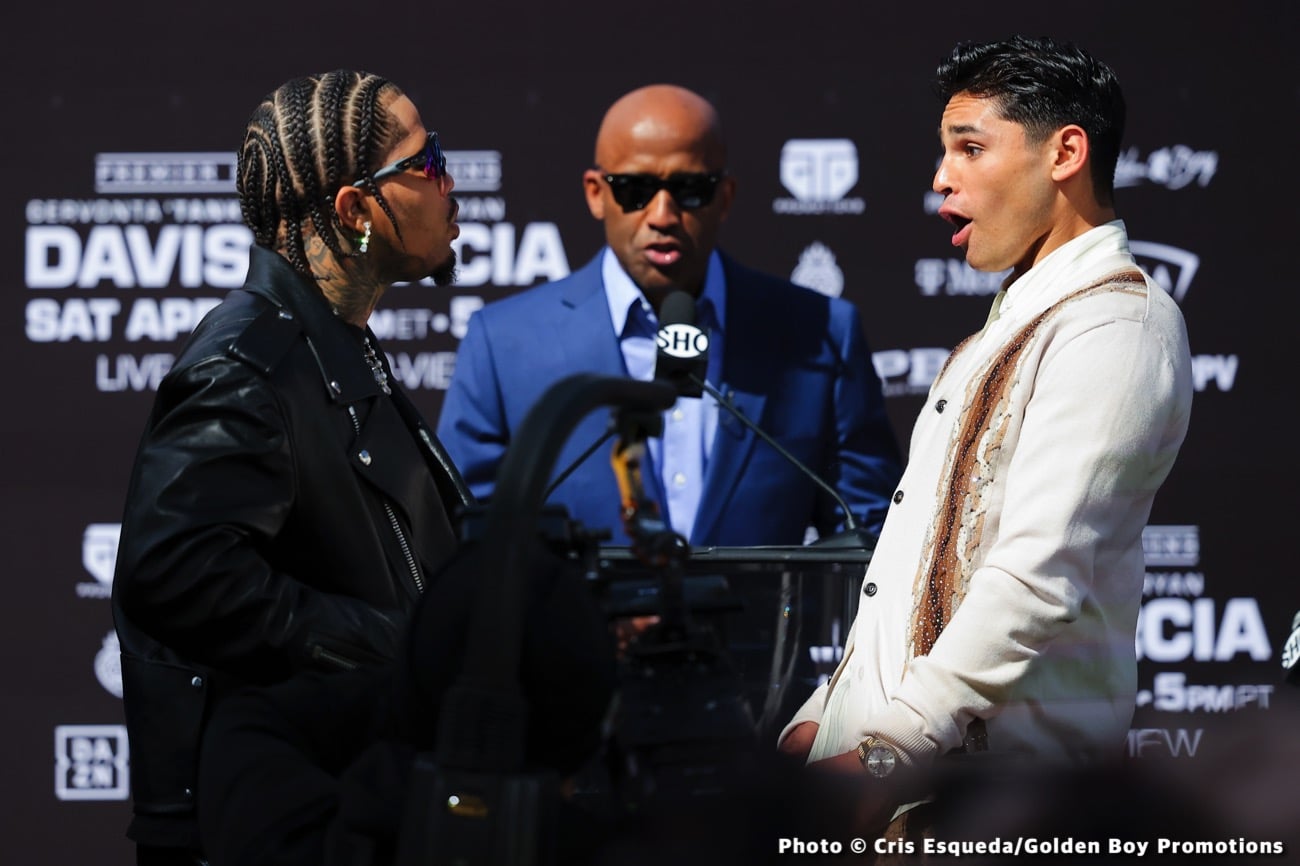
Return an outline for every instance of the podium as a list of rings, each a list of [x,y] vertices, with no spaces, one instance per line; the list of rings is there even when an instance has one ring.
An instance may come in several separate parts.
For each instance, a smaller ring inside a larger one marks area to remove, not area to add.
[[[820,682],[832,674],[840,658],[844,641],[857,609],[858,596],[871,553],[870,549],[809,546],[693,547],[681,563],[681,582],[686,608],[697,623],[716,629],[741,679],[760,738],[774,737]],[[598,569],[607,608],[618,616],[647,616],[660,609],[663,577],[640,561],[625,547],[600,547]]]

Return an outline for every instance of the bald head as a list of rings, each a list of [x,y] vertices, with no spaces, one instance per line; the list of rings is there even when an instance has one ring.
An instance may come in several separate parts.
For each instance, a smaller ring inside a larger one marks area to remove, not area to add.
[[[690,90],[675,85],[655,84],[634,90],[620,98],[606,112],[597,135],[595,157],[597,165],[608,165],[630,153],[660,153],[670,150],[695,152],[713,169],[725,168],[726,148],[717,111],[707,100]]]
[[[607,244],[623,268],[655,310],[671,290],[680,289],[700,297],[720,227],[730,210],[736,183],[726,171],[726,148],[717,111],[706,99],[680,86],[657,84],[637,89],[621,97],[606,111],[597,136],[594,167],[584,172],[583,183],[589,211],[604,224]],[[618,184],[622,194],[616,197],[613,184]]]

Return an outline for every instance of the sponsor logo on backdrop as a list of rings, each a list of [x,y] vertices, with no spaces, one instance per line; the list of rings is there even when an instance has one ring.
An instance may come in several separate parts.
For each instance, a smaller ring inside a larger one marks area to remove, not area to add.
[[[1115,173],[1115,188],[1132,187],[1147,183],[1173,190],[1181,189],[1194,183],[1201,187],[1207,187],[1217,171],[1219,157],[1216,151],[1199,151],[1184,145],[1175,145],[1154,150],[1144,159],[1136,146],[1120,152]]]
[[[34,344],[110,343],[96,356],[87,377],[101,393],[154,391],[174,363],[177,344],[227,292],[243,284],[251,235],[242,220],[234,188],[235,154],[199,152],[195,153],[100,153],[94,157],[94,195],[83,198],[33,199],[26,203],[25,284],[32,294],[25,307],[25,337]],[[499,195],[503,177],[501,152],[493,150],[447,151],[461,206],[461,234],[453,245],[460,259],[458,287],[523,286],[568,275],[570,268],[557,225],[544,221],[517,226],[506,220],[506,199]],[[454,339],[463,337],[469,314],[485,303],[485,297],[430,289],[430,307],[383,309],[375,324],[398,378],[409,388],[445,389],[454,365],[454,351],[403,350],[401,343],[445,334]]]
[[[829,297],[841,297],[844,286],[844,276],[831,249],[820,242],[814,242],[801,253],[797,264],[790,277],[791,282],[814,290]]]
[[[115,631],[110,631],[104,638],[100,649],[96,654],[94,661],[94,669],[96,677],[105,690],[116,697],[122,698],[123,692],[119,639]]]
[[[101,194],[173,193],[186,194],[214,193],[235,194],[236,160],[234,152],[214,152],[210,153],[100,153],[95,156],[95,192]]]
[[[947,348],[933,347],[884,350],[872,352],[873,366],[881,382],[884,396],[891,397],[925,395],[951,351]]]
[[[858,155],[856,146],[850,139],[790,139],[784,145],[780,154],[779,173],[781,183],[792,196],[773,200],[773,211],[778,214],[796,215],[861,214],[865,209],[863,198],[847,196],[859,179]]]
[[[77,583],[77,595],[84,598],[109,598],[111,591],[121,528],[119,523],[101,523],[87,525],[82,538],[82,566],[96,581]]]
[[[95,192],[102,194],[167,193],[215,193],[236,195],[237,156],[233,151],[206,153],[100,153],[95,156]],[[447,170],[455,177],[457,193],[498,191],[501,184],[501,153],[494,150],[447,150]]]
[[[926,258],[916,261],[914,268],[914,280],[924,297],[942,296],[993,296],[998,290],[1011,269],[997,272],[983,272],[975,270],[963,259]]]
[[[502,177],[502,163],[500,151],[492,150],[450,150],[446,152],[447,162],[447,171],[455,178],[457,199],[467,192],[494,192],[500,189]]]
[[[1233,389],[1239,362],[1238,356],[1234,355],[1193,355],[1192,361],[1193,388],[1198,392],[1208,390],[1212,384],[1215,389],[1226,393]]]
[[[58,800],[71,801],[98,800],[126,800],[129,796],[129,753],[126,729],[123,725],[60,725],[55,728],[55,793]]]
[[[1195,525],[1152,525],[1144,528],[1141,538],[1145,563],[1148,567],[1155,566],[1196,566],[1199,562],[1200,546],[1199,527]]]

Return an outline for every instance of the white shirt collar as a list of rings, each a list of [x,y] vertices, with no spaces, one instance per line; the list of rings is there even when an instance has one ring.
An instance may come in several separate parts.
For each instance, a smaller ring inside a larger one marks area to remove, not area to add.
[[[638,301],[653,321],[657,321],[655,314],[639,288],[622,267],[612,249],[605,247],[600,270],[615,335],[622,337],[631,305]],[[715,250],[710,254],[702,297],[712,302],[717,328],[723,328],[725,323],[726,284],[724,271],[719,253]]]
[[[1057,248],[1013,282],[1003,284],[1007,292],[1000,307],[1000,314],[1005,317],[1018,308],[1038,310],[1045,308],[1066,294],[1128,264],[1133,264],[1124,221],[1117,219],[1087,231]]]

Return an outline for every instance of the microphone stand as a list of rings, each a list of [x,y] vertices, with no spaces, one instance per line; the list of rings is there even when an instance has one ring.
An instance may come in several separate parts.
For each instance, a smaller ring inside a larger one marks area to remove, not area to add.
[[[603,444],[615,435],[617,428],[612,419],[604,434],[595,441],[561,473],[555,477],[543,494],[543,501],[549,498],[556,488],[583,463]]]
[[[844,514],[844,530],[819,541],[814,546],[832,548],[851,548],[874,549],[875,539],[868,531],[859,526],[847,503],[836,490],[755,423],[736,408],[732,401],[694,372],[687,372],[686,376],[690,382],[715,399],[717,403],[810,479],[834,500]]]

